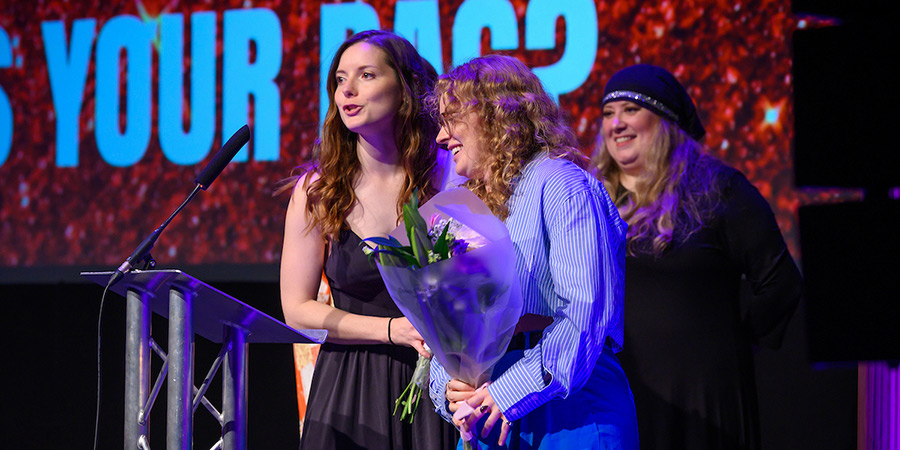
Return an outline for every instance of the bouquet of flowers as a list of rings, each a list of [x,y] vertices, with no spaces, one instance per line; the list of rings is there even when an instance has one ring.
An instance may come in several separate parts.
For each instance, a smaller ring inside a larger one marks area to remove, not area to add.
[[[450,375],[477,387],[488,380],[493,366],[505,352],[522,312],[522,299],[515,268],[515,251],[504,224],[470,191],[461,188],[439,193],[419,209],[415,195],[403,208],[403,224],[386,238],[365,239],[378,245],[372,254],[392,299],[424,339],[428,348]],[[420,358],[413,380],[395,404],[395,412],[402,405],[401,421],[408,416],[410,421],[423,391],[427,389],[428,360]]]

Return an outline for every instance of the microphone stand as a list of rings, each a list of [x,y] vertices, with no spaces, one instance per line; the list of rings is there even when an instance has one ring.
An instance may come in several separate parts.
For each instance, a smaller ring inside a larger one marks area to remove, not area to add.
[[[153,247],[160,234],[171,221],[201,189],[206,190],[238,152],[249,140],[250,136],[249,126],[245,125],[230,137],[200,174],[195,179],[196,185],[194,189],[184,202],[176,209],[168,219],[149,235],[119,267],[110,278],[107,287],[111,286],[123,278],[126,273],[139,264],[144,263],[146,268],[155,266],[155,262],[149,252]]]
[[[143,270],[150,268],[155,267],[156,263],[152,257],[150,251],[162,232],[172,220],[194,197],[203,187],[200,183],[197,183],[194,189],[182,203],[164,222],[142,241],[134,251],[111,276],[107,286],[111,286],[123,278],[124,274],[140,264],[144,264]]]

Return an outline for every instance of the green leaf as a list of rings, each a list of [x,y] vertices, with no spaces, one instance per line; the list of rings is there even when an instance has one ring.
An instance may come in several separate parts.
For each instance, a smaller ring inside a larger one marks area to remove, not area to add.
[[[410,253],[403,253],[399,255],[399,256],[405,260],[406,264],[406,266],[411,267],[416,267],[420,268],[421,266],[419,264],[417,259]]]
[[[414,257],[418,262],[418,268],[427,265],[428,259],[428,251],[432,249],[432,245],[430,239],[427,235],[427,227],[426,223],[417,209],[417,200],[414,194],[411,201],[403,206],[403,213],[405,225]]]
[[[409,202],[403,205],[402,210],[405,228],[407,235],[410,239],[410,243],[412,240],[412,230],[415,225],[416,227],[414,220],[410,220],[409,216],[417,215],[421,220],[421,216],[418,212],[418,203],[417,190],[414,190]],[[422,220],[423,224],[424,220]]]
[[[424,229],[414,228],[414,235],[411,239],[411,244],[414,255],[420,263],[420,267],[423,267],[428,264],[428,256],[430,251],[432,251],[432,243]]]
[[[391,247],[378,246],[374,251],[375,256],[379,257],[379,262],[383,265],[399,266],[400,267],[417,266],[417,261],[413,255],[412,250],[409,246]]]
[[[449,243],[447,238],[450,225],[449,222],[444,228],[438,239],[435,242],[433,248],[433,252],[440,255],[442,259],[449,259],[450,255]]]
[[[377,251],[376,254],[379,262],[382,266],[407,267],[406,260],[399,256],[389,251]]]

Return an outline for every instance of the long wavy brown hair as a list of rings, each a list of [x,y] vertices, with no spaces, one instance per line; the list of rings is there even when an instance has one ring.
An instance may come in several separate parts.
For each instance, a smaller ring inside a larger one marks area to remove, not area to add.
[[[349,130],[342,121],[334,99],[337,83],[335,75],[343,53],[354,44],[365,42],[380,49],[388,64],[394,71],[401,86],[402,103],[396,117],[394,134],[399,154],[400,165],[407,176],[397,202],[398,223],[403,203],[407,203],[415,191],[421,203],[437,192],[432,182],[436,164],[436,138],[438,126],[432,115],[424,107],[424,100],[433,87],[437,76],[434,69],[407,40],[390,32],[370,29],[353,35],[339,47],[328,71],[327,88],[329,99],[329,106],[324,120],[322,133],[313,150],[315,158],[311,164],[299,167],[299,171],[276,190],[276,194],[290,190],[307,174],[303,187],[307,195],[307,216],[311,218],[310,226],[319,226],[325,239],[336,239],[340,231],[347,227],[345,217],[357,200],[353,185],[361,167],[357,153],[357,134]]]
[[[683,242],[708,223],[720,197],[720,192],[715,179],[722,167],[721,163],[702,153],[700,144],[668,119],[661,116],[655,134],[646,152],[643,171],[636,184],[635,192],[628,192],[620,188],[621,170],[607,150],[601,133],[598,138],[593,160],[596,175],[603,180],[606,188],[613,196],[621,216],[628,224],[626,249],[629,255],[646,254],[660,256],[675,242]]]
[[[472,60],[453,69],[439,78],[433,93],[428,99],[429,110],[447,126],[473,111],[479,120],[475,128],[483,154],[473,171],[482,175],[468,180],[464,186],[480,197],[496,216],[505,219],[509,214],[507,202],[513,191],[515,179],[531,159],[543,151],[551,157],[570,160],[582,167],[587,167],[587,159],[577,148],[577,140],[558,107],[545,91],[538,77],[517,59],[502,55],[487,55]],[[442,100],[445,108],[443,116],[438,112]]]

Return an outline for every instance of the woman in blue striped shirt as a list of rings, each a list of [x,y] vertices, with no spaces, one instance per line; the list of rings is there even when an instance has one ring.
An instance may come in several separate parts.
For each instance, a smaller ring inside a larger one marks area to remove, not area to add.
[[[430,100],[442,117],[442,128],[436,140],[452,152],[458,173],[469,178],[465,186],[478,195],[507,226],[516,249],[516,266],[524,299],[524,312],[551,317],[553,322],[532,339],[524,339],[519,349],[511,349],[496,366],[489,386],[479,390],[452,377],[433,359],[429,392],[438,412],[449,420],[463,400],[476,410],[457,426],[469,429],[479,437],[478,448],[508,445],[512,448],[638,448],[634,406],[628,382],[614,354],[622,349],[623,331],[624,242],[626,228],[603,185],[583,169],[587,161],[577,149],[574,135],[534,74],[520,62],[510,57],[491,55],[472,60],[441,77]]]

